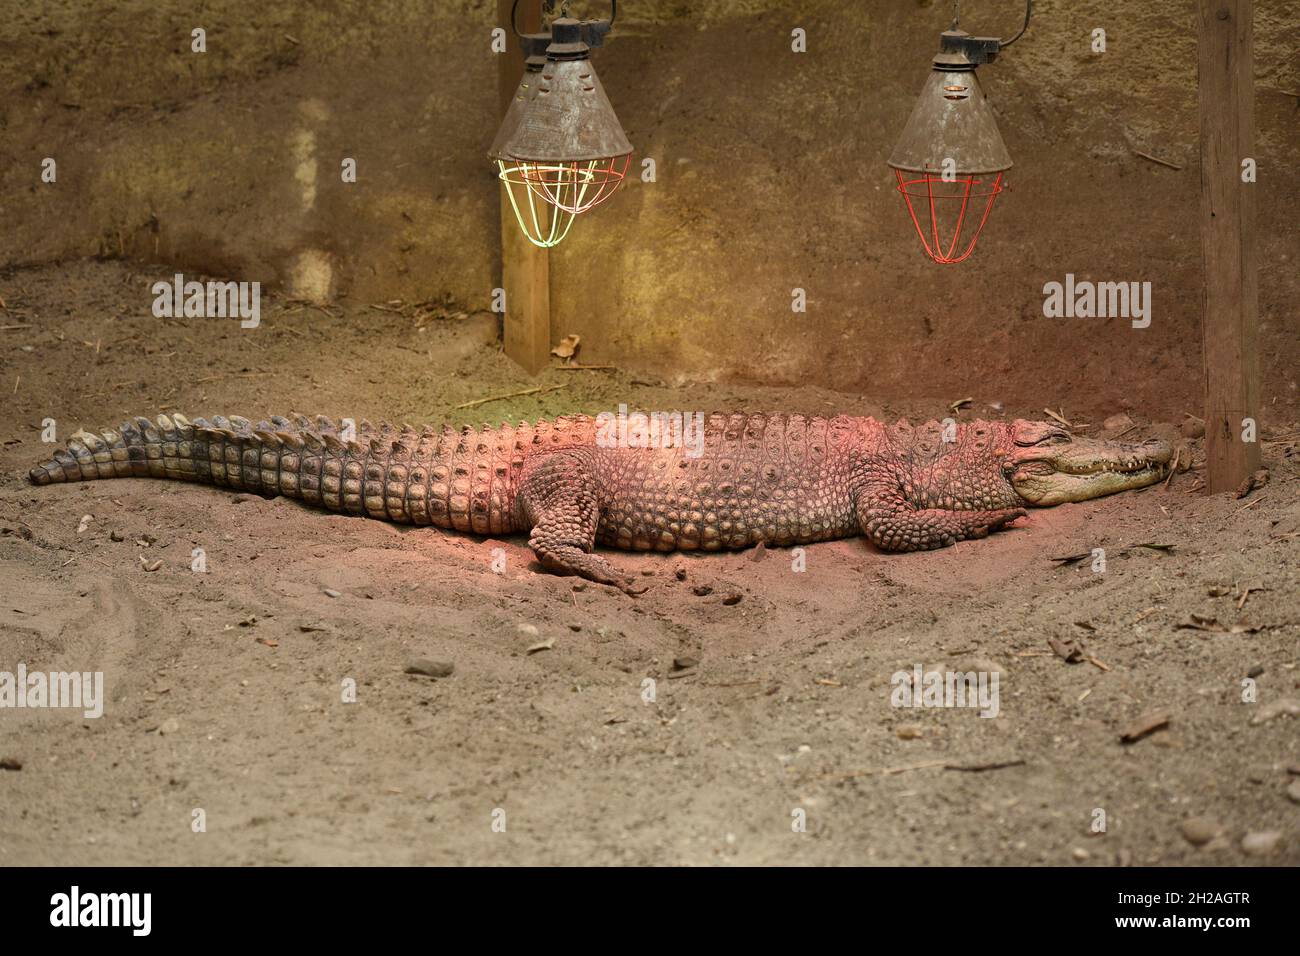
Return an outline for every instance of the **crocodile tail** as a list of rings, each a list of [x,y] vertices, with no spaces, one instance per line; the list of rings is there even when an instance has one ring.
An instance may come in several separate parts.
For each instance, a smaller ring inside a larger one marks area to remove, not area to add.
[[[240,417],[187,420],[182,414],[160,415],[153,421],[140,416],[98,434],[82,429],[71,436],[65,448],[55,451],[52,458],[30,470],[29,479],[36,485],[125,477],[150,477],[200,482],[270,494],[290,493],[291,489],[282,488],[280,458],[286,448],[302,447],[303,441],[289,420],[279,417],[255,425]]]
[[[134,476],[204,480],[204,476],[196,474],[189,447],[196,429],[182,415],[159,416],[154,423],[142,417],[127,421],[115,429],[109,429],[97,434],[82,429],[72,435],[65,448],[55,451],[52,458],[29,470],[30,481],[37,485]]]
[[[30,480],[37,485],[132,476],[187,480],[271,496],[282,495],[335,511],[401,522],[488,533],[508,533],[514,526],[513,477],[523,465],[525,428],[437,430],[361,422],[346,431],[326,417],[276,417],[256,424],[239,417],[188,420],[175,413],[155,420],[137,418],[97,435],[79,430],[52,458],[29,471]]]

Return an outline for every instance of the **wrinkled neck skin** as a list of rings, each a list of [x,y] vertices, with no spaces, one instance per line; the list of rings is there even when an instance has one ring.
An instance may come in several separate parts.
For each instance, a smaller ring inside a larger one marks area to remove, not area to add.
[[[946,428],[936,420],[914,426],[902,420],[889,427],[867,418],[864,422],[861,457],[857,469],[865,486],[878,489],[897,485],[906,504],[918,510],[937,509],[949,511],[990,510],[1023,507],[1025,503],[1011,485],[1004,467],[1015,448],[1013,427],[1009,423],[977,421]]]

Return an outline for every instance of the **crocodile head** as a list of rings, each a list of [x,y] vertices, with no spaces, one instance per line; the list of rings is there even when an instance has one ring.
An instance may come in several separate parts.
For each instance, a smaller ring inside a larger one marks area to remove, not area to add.
[[[1138,443],[1099,440],[1074,436],[1056,424],[1048,422],[1017,420],[1011,426],[1012,445],[1003,464],[1004,472],[1017,495],[1031,506],[1047,506],[1080,501],[1155,484],[1167,475],[1172,452],[1170,444],[1157,438]]]

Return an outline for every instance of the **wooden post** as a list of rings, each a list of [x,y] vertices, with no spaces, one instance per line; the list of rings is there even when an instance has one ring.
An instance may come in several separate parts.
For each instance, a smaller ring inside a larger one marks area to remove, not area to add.
[[[1258,423],[1259,402],[1258,311],[1258,281],[1255,254],[1255,184],[1243,181],[1243,160],[1254,158],[1253,73],[1252,34],[1253,0],[1198,0],[1199,34],[1199,84],[1201,149],[1200,212],[1205,286],[1203,302],[1203,353],[1207,491],[1214,494],[1236,488],[1260,466],[1260,446],[1256,435],[1243,442],[1246,418]]]
[[[502,287],[505,291],[504,350],[507,355],[531,374],[536,374],[548,365],[551,343],[548,251],[532,244],[523,234],[517,222],[504,184],[500,184],[500,217],[502,248]],[[498,23],[508,31],[508,52],[499,55],[499,116],[503,118],[524,71],[524,55],[509,25],[514,0],[497,0]],[[520,0],[517,26],[522,33],[540,32],[542,19],[542,0]]]

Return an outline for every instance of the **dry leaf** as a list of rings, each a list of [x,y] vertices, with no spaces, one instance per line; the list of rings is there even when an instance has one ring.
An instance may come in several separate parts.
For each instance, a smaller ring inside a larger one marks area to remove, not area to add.
[[[1063,642],[1053,637],[1049,637],[1048,642],[1053,651],[1063,660],[1071,664],[1079,663],[1085,659],[1084,649],[1074,641]]]
[[[1120,740],[1124,743],[1133,743],[1155,731],[1167,727],[1170,720],[1170,713],[1165,710],[1156,710],[1143,715],[1128,725],[1120,734]]]
[[[551,350],[551,354],[563,360],[567,361],[572,360],[578,351],[580,342],[580,336],[576,334],[571,334],[566,336]]]

